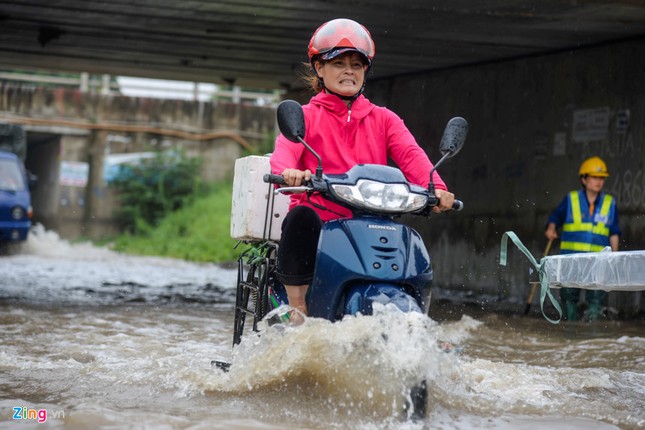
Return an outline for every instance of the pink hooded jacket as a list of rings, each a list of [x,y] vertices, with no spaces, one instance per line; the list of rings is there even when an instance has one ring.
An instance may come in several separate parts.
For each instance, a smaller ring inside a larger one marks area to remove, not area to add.
[[[357,164],[374,164],[387,165],[389,157],[395,162],[410,182],[427,188],[429,181],[429,172],[433,166],[423,149],[418,145],[400,117],[386,108],[374,105],[362,95],[355,100],[350,111],[339,97],[325,93],[320,93],[311,99],[309,104],[303,106],[306,128],[305,141],[320,155],[323,165],[323,171],[328,174],[343,174]],[[270,159],[272,173],[281,174],[287,167],[315,172],[318,160],[301,144],[288,141],[282,134],[276,140],[275,150]],[[350,210],[315,195],[310,196],[311,201],[330,209],[324,210],[311,206],[305,193],[291,195],[290,209],[299,205],[304,205],[314,208],[323,221],[352,216]],[[433,177],[436,189],[448,190],[446,185],[435,171]]]

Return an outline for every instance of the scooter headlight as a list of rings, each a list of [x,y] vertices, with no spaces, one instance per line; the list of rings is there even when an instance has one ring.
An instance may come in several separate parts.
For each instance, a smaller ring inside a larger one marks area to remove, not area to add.
[[[421,209],[427,204],[427,197],[423,195],[410,192],[409,188],[404,184],[389,184],[368,180],[359,180],[356,185],[349,185],[333,184],[331,187],[336,197],[346,202],[354,207],[389,213],[401,213],[410,212]]]

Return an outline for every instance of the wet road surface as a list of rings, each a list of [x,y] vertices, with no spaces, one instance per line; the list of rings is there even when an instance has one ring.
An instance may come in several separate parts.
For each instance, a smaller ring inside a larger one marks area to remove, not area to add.
[[[438,322],[420,315],[406,315],[382,309],[375,317],[350,318],[335,324],[308,318],[303,325],[262,327],[262,336],[248,335],[235,350],[231,349],[235,271],[225,267],[166,259],[125,256],[85,244],[71,245],[51,234],[43,234],[15,255],[0,257],[0,428],[28,428],[271,429],[616,429],[645,428],[645,333],[641,322],[617,321],[553,325],[542,319],[471,313]],[[420,377],[428,380],[430,413],[424,421],[408,421],[400,415],[405,384]],[[209,364],[215,358],[233,362],[227,374]]]

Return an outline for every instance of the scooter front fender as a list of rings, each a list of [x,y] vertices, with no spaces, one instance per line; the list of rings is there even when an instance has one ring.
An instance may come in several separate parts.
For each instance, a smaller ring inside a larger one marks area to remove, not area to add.
[[[400,286],[383,283],[372,283],[368,284],[361,284],[348,288],[345,298],[344,315],[355,315],[359,312],[364,315],[371,315],[373,312],[373,304],[378,303],[385,305],[393,305],[403,312],[423,312],[415,300],[415,299],[405,292]]]

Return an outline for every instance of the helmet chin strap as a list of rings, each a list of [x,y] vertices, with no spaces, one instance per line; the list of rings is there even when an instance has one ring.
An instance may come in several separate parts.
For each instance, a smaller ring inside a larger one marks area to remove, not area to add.
[[[318,76],[319,85],[328,93],[336,96],[342,99],[340,100],[353,102],[354,101],[364,92],[366,82],[365,78],[361,88],[357,93],[351,96],[349,96],[341,95],[332,91],[326,87],[322,78]]]
[[[325,84],[322,80],[321,78],[318,78],[321,86],[322,86],[326,93],[332,94],[339,98],[340,99],[345,101],[349,101],[353,103],[363,92],[365,89],[365,83],[363,83],[363,85],[359,91],[355,94],[352,96],[345,96],[334,92],[325,86]]]

